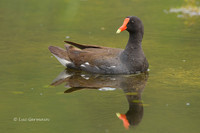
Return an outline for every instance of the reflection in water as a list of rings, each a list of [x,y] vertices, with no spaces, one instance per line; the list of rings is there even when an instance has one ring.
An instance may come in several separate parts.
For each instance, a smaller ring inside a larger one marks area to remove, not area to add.
[[[59,76],[53,81],[54,82],[50,85],[55,86],[62,84],[62,83],[66,83],[65,87],[70,88],[65,91],[65,93],[70,93],[78,90],[85,89],[98,89],[101,91],[109,91],[117,89],[122,89],[124,92],[126,96],[127,100],[129,104],[129,110],[124,114],[116,113],[117,117],[122,120],[125,128],[127,129],[131,126],[134,126],[140,123],[142,119],[143,115],[143,105],[141,97],[141,95],[143,91],[147,81],[148,77],[148,73],[144,73],[136,75],[104,75],[92,74],[84,73],[77,71],[67,69],[60,73]]]

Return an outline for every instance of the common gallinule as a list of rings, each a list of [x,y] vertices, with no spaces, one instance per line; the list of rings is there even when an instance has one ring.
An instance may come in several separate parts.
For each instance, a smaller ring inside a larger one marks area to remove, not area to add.
[[[142,22],[138,17],[134,16],[128,16],[130,17],[126,17],[124,21],[122,26],[118,29],[116,33],[120,33],[122,31],[127,30],[129,33],[129,39],[125,49],[112,48],[93,45],[88,45],[80,44],[68,41],[64,41],[69,44],[65,44],[66,50],[63,49],[55,46],[49,46],[49,49],[52,54],[57,58],[60,63],[66,67],[76,69],[93,73],[108,74],[132,74],[140,72],[144,72],[147,71],[148,67],[148,62],[145,56],[141,46],[142,38],[143,40],[144,28]]]

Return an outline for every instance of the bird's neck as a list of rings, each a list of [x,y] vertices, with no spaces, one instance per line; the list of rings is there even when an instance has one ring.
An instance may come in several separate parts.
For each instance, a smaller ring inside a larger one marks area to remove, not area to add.
[[[142,38],[143,40],[143,34],[141,33],[135,33],[129,32],[129,38],[128,42],[124,51],[127,53],[131,53],[136,50],[141,48]]]

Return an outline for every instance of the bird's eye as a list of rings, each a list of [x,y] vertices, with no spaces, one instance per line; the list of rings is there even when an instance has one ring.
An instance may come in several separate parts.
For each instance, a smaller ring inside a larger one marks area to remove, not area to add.
[[[133,19],[131,22],[132,23],[134,23]]]

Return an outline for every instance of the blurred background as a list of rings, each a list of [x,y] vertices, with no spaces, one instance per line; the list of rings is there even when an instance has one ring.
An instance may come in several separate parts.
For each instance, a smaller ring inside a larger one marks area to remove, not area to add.
[[[0,119],[0,126],[1,132],[12,133],[40,132],[47,133],[61,132],[104,133],[132,132],[139,133],[167,133],[171,132],[192,133],[196,133],[200,131],[199,122],[200,124],[200,81],[200,64],[199,60],[200,56],[200,0],[170,0],[166,1],[160,0],[58,0],[28,0],[19,0],[15,1],[11,0],[0,0],[0,64]],[[50,53],[48,49],[49,45],[64,47],[64,40],[74,41],[79,43],[121,48],[125,48],[128,38],[128,32],[123,32],[118,35],[115,34],[116,30],[122,25],[123,21],[126,16],[138,16],[143,22],[145,31],[142,46],[150,65],[150,69],[148,79],[145,89],[141,92],[143,111],[143,117],[139,124],[132,126],[128,130],[123,127],[123,121],[119,120],[115,113],[119,112],[125,114],[129,108],[130,104],[130,100],[120,87],[113,90],[101,91],[101,89],[86,89],[67,94],[63,92],[68,89],[64,84],[54,87],[49,86],[57,75],[65,69]],[[49,120],[37,121],[30,121],[29,118],[43,118]]]

